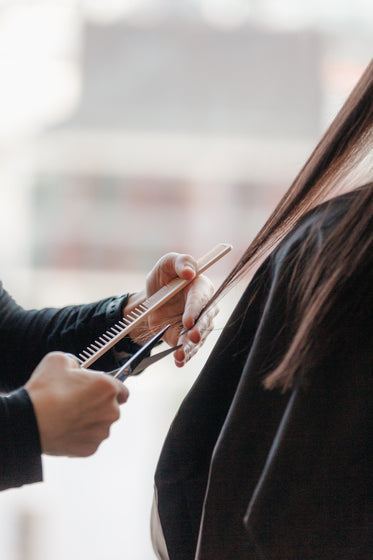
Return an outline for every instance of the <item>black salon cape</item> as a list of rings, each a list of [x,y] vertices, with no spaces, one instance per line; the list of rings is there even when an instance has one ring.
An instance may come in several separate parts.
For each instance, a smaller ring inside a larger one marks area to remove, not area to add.
[[[287,393],[262,388],[263,375],[283,354],[292,333],[292,300],[286,286],[295,270],[290,258],[299,252],[311,230],[315,245],[322,243],[328,231],[335,226],[351,200],[352,192],[312,211],[264,262],[238,304],[199,377],[184,401],[170,429],[158,465],[155,478],[156,489],[152,531],[154,547],[161,559],[183,560],[367,560],[373,557],[372,458],[372,365],[373,359],[372,310],[373,296],[372,257],[362,273],[350,283],[348,297],[356,298],[356,306],[363,306],[364,317],[358,321],[353,313],[345,318],[343,340],[334,340],[327,358],[309,376]],[[255,298],[248,312],[245,307],[255,291]]]
[[[42,477],[41,453],[38,429],[33,407],[27,391],[21,387],[26,382],[33,370],[45,354],[53,350],[62,350],[77,355],[103,333],[122,318],[122,310],[128,300],[128,294],[103,300],[95,303],[77,306],[70,306],[59,309],[25,310],[16,303],[0,284],[0,391],[4,394],[0,395],[0,490],[40,481]],[[110,370],[117,366],[126,353],[130,354],[136,351],[139,347],[126,337],[119,345],[94,364],[95,369]]]

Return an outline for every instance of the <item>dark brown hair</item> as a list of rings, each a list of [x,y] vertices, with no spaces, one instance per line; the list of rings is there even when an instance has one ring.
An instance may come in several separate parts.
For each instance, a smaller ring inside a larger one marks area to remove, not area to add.
[[[349,97],[300,172],[274,211],[210,301],[208,307],[220,297],[230,286],[256,263],[288,233],[310,209],[333,194],[338,184],[351,189],[360,185],[358,179],[352,175],[363,168],[364,160],[372,155],[373,141],[373,59]],[[296,321],[296,332],[286,353],[278,367],[267,376],[264,384],[269,388],[280,386],[285,390],[291,383],[295,376],[312,366],[316,358],[311,333],[320,326],[337,294],[342,279],[347,280],[354,270],[358,269],[367,257],[367,251],[372,251],[373,205],[372,188],[362,190],[320,253],[304,265],[301,273],[300,290],[303,295],[299,299]],[[365,183],[373,180],[372,160],[365,170]]]

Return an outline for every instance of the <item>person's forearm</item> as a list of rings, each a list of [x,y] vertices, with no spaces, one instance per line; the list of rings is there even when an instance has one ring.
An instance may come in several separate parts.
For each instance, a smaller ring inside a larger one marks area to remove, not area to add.
[[[17,304],[3,289],[0,294],[0,353],[1,357],[0,388],[4,391],[10,391],[24,384],[33,370],[45,354],[54,350],[60,350],[77,355],[103,333],[121,319],[123,306],[127,301],[127,296],[122,296],[110,298],[95,303],[77,306],[70,306],[60,309],[48,308],[40,310],[25,310]],[[101,367],[111,369],[117,365],[114,353],[108,352],[101,360]],[[121,350],[132,352],[131,343],[124,340],[121,344]]]
[[[32,404],[27,392],[22,388],[7,397],[0,397],[0,490],[20,486],[42,480],[41,449],[37,424]]]

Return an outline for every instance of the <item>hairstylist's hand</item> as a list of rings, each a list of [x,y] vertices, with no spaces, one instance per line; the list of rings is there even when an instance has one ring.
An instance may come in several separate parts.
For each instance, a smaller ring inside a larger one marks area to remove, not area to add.
[[[80,368],[76,360],[69,356],[60,352],[53,352],[44,357],[36,368],[25,386],[33,404],[37,420],[40,436],[42,452],[51,455],[62,455],[80,457],[85,457],[94,453],[102,441],[108,437],[111,424],[120,418],[119,405],[125,402],[128,397],[128,390],[122,383],[100,372]]]
[[[146,296],[150,296],[172,280],[177,277],[188,280],[193,280],[187,287],[168,302],[149,316],[149,330],[155,332],[170,322],[171,326],[164,336],[164,340],[171,346],[182,344],[181,348],[174,352],[175,364],[180,367],[198,351],[213,328],[213,321],[218,311],[217,306],[212,307],[194,327],[195,321],[201,310],[215,291],[212,282],[204,275],[196,276],[197,264],[194,258],[189,255],[170,253],[162,257],[156,264],[148,275],[146,285]],[[181,335],[182,329],[186,329],[185,333]]]

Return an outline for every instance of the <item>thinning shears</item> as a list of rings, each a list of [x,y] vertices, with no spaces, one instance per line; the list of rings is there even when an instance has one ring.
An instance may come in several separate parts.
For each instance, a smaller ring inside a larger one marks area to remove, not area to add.
[[[151,350],[156,346],[170,326],[171,325],[167,325],[145,344],[123,364],[118,368],[105,373],[121,381],[125,381],[130,376],[137,375],[143,371],[149,366],[155,363],[181,347],[183,345],[178,345],[157,353],[152,356],[150,354]]]

